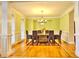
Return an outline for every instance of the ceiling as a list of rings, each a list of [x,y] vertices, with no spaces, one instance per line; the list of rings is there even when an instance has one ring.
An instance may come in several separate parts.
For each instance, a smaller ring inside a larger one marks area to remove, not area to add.
[[[71,2],[67,1],[69,2],[65,1],[59,1],[45,2],[46,1],[40,2],[28,2],[30,1],[26,2],[21,2],[23,1],[19,2],[9,2],[9,5],[13,8],[14,8],[22,13],[26,16],[42,16],[40,15],[47,16],[58,17],[62,15],[68,10],[74,6],[74,2]],[[41,13],[41,10],[43,10],[43,13]]]

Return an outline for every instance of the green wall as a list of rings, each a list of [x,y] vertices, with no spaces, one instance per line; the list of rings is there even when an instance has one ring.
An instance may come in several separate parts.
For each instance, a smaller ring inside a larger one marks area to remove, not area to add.
[[[48,21],[47,22],[47,23],[43,24],[45,25],[41,25],[40,22],[39,24],[37,20],[35,20],[33,21],[34,25],[34,29],[36,30],[40,30],[44,28],[47,30],[59,30],[59,19],[57,18],[43,18]]]
[[[29,31],[29,33],[31,33],[33,29],[33,19],[26,18],[25,25],[25,29]]]
[[[41,18],[26,18],[26,26],[25,24],[26,28],[26,31],[27,29],[30,33],[32,30],[42,30],[44,28],[47,30],[59,30],[60,28],[60,24],[59,26],[60,23],[60,19],[58,18],[43,18],[48,21],[47,22],[47,23],[43,24],[45,25],[40,25],[42,24],[38,23],[38,20]]]
[[[69,32],[69,14],[66,14],[66,15],[60,18],[60,29],[64,31],[65,32]]]
[[[25,27],[26,25],[26,31],[27,29],[30,33],[32,30],[40,30],[44,28],[47,30],[55,30],[55,31],[59,30],[63,30],[65,32],[69,32],[69,15],[67,13],[66,15],[60,18],[43,18],[48,21],[47,22],[47,23],[43,24],[45,25],[40,25],[42,24],[38,23],[38,20],[41,18],[26,18]]]
[[[45,25],[40,25],[40,23],[38,23],[38,20],[41,18],[26,18],[26,23],[25,21],[26,25],[25,23],[26,29],[26,30],[30,30],[28,31],[35,30],[40,30],[44,28],[47,30],[62,30],[66,32],[69,32],[69,15],[67,13],[66,15],[60,18],[43,18],[48,21],[46,22],[48,23],[43,24]]]

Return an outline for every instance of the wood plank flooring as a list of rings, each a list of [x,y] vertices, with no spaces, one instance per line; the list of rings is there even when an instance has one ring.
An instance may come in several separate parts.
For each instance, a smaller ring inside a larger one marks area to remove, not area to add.
[[[43,45],[35,46],[37,45],[34,46],[30,45],[26,45],[26,44],[24,41],[23,43],[16,45],[13,49],[15,52],[10,56],[8,56],[12,58],[15,57],[20,57],[18,58],[23,57],[25,58],[26,56],[28,58],[29,57],[42,58],[40,57],[45,58],[73,58],[77,57],[75,54],[75,48],[73,44],[69,44],[63,43],[59,46],[57,45],[46,45],[48,46]]]

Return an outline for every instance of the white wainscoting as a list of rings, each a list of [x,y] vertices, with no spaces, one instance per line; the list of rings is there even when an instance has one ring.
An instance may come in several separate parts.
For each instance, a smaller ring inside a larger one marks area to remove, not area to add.
[[[62,31],[61,39],[66,42],[69,43],[68,41],[69,39],[69,33],[68,32],[64,32]]]

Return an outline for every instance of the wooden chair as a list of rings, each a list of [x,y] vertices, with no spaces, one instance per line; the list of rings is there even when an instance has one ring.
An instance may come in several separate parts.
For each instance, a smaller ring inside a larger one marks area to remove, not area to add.
[[[26,31],[26,41],[28,42],[29,39],[32,39],[32,35],[30,35],[29,36],[28,31]]]
[[[55,45],[54,35],[54,31],[52,30],[53,31],[49,31],[48,40],[49,44],[50,42],[51,39],[53,44],[54,43]]]
[[[61,43],[61,39],[62,31],[60,30],[59,34],[59,38],[58,39],[59,43]]]
[[[38,38],[37,31],[32,31],[32,44],[34,44],[35,39],[37,44],[38,44]]]
[[[36,31],[39,33],[42,33],[41,30]]]
[[[28,39],[28,31],[26,31],[26,39]]]
[[[26,31],[26,39],[32,39],[32,35],[30,35],[29,36],[28,31]]]
[[[49,30],[46,30],[45,33],[48,34],[49,32]]]
[[[27,43],[29,38],[28,37],[28,31],[26,31],[26,43]]]

